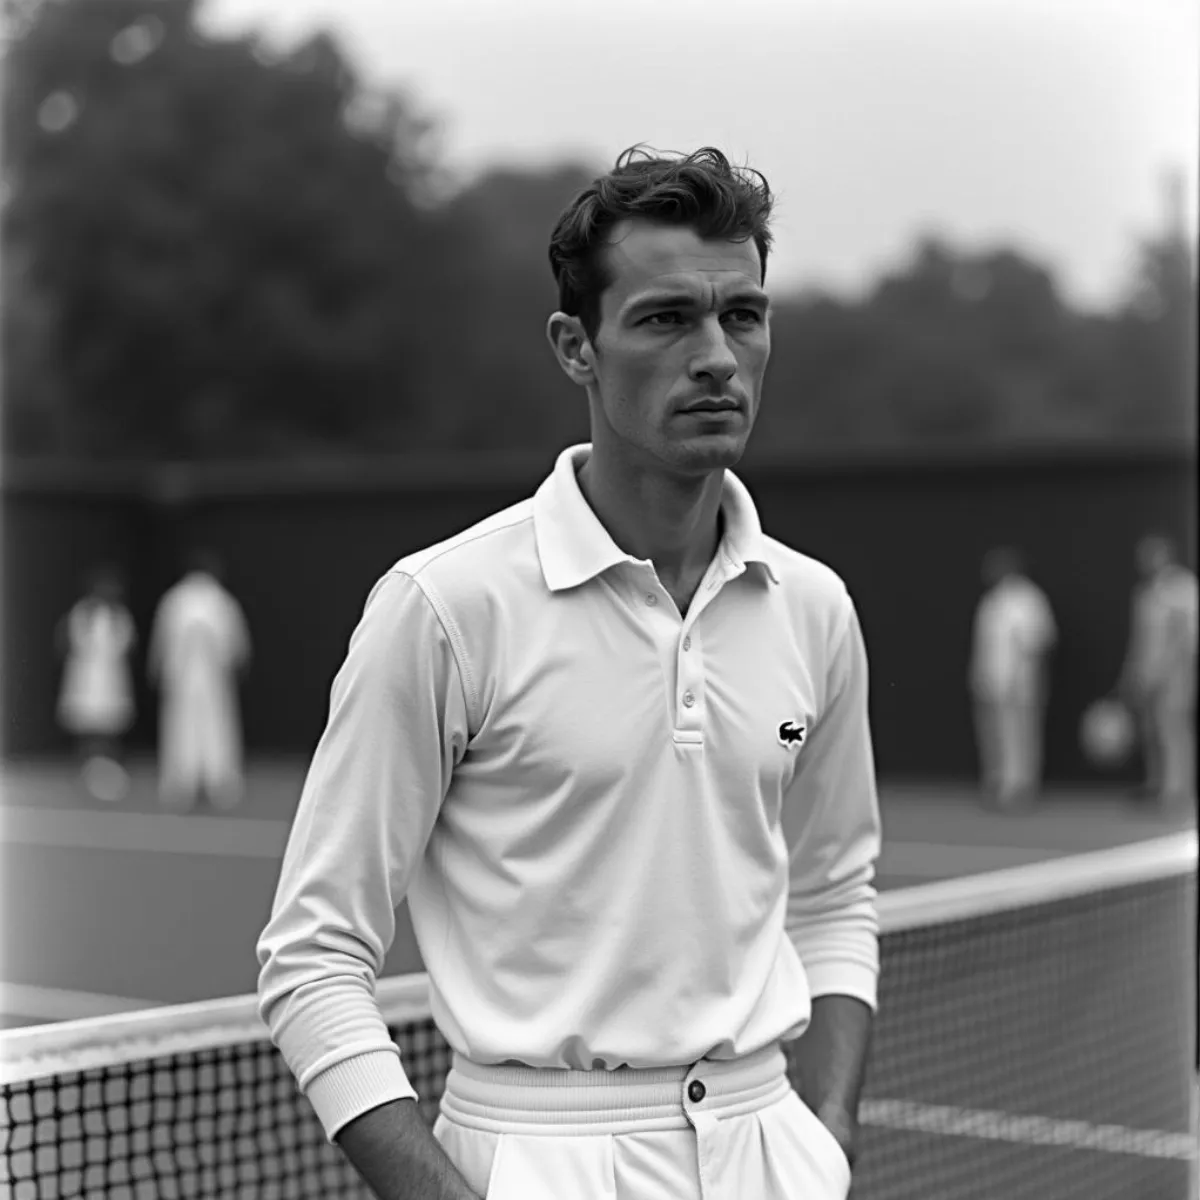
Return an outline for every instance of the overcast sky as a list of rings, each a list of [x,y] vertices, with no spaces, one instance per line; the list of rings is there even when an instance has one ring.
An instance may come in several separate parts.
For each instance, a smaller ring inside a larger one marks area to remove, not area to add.
[[[443,161],[467,175],[496,160],[532,163],[573,155],[603,168],[621,148],[638,141],[678,151],[710,142],[763,171],[779,195],[772,277],[854,292],[882,268],[900,261],[917,232],[934,228],[973,246],[1015,241],[1054,269],[1070,298],[1089,305],[1107,302],[1129,270],[1133,237],[1162,223],[1164,170],[1181,168],[1194,207],[1200,128],[1200,0],[659,0],[431,0],[420,8],[410,0],[207,0],[208,23],[213,30],[261,29],[284,43],[321,25],[334,31],[369,81],[404,86],[441,121]]]

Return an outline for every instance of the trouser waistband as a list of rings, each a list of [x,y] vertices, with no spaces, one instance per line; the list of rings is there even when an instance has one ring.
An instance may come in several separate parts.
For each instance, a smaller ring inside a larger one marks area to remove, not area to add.
[[[594,1071],[480,1065],[455,1053],[440,1106],[446,1118],[466,1127],[497,1133],[540,1133],[561,1135],[643,1132],[686,1128],[701,1116],[726,1118],[757,1111],[787,1096],[790,1087],[783,1050],[776,1044],[734,1060],[702,1060],[689,1066],[643,1069],[625,1067]]]

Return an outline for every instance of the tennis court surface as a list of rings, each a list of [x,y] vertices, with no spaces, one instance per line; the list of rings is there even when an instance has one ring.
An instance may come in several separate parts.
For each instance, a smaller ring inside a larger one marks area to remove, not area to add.
[[[882,788],[886,846],[881,867],[884,971],[872,1069],[863,1108],[865,1144],[853,1194],[856,1200],[1069,1200],[1194,1197],[1195,840],[1193,814],[1161,815],[1134,807],[1119,794],[1051,793],[1035,812],[1015,817],[983,813],[967,788],[892,785]],[[277,763],[256,766],[246,807],[231,815],[167,813],[156,807],[149,768],[138,769],[130,799],[106,808],[85,800],[64,767],[8,767],[3,796],[4,1011],[10,1030],[0,1074],[0,1182],[13,1197],[362,1197],[353,1173],[324,1139],[253,1014],[254,942],[268,909],[303,766]],[[448,1055],[430,1020],[411,932],[403,920],[380,996],[430,1111],[436,1104]]]

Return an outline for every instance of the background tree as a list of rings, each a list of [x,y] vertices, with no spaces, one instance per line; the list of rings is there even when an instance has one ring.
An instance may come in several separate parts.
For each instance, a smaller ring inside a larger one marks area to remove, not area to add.
[[[440,169],[431,122],[403,89],[368,87],[327,34],[281,51],[255,36],[210,38],[197,25],[198,0],[4,0],[7,29],[4,128],[4,446],[7,454],[150,460],[453,450],[553,452],[587,434],[586,403],[558,370],[543,333],[556,299],[546,253],[550,231],[563,205],[606,166],[570,163],[533,170],[493,165],[463,187]],[[1011,246],[967,251],[932,233],[917,239],[908,258],[854,299],[777,288],[769,389],[754,453],[873,452],[1112,439],[1195,440],[1196,284],[1178,184],[1162,228],[1143,238],[1125,295],[1109,312],[1082,312],[1064,301],[1051,270]]]
[[[444,216],[458,266],[460,354],[446,360],[453,368],[448,380],[468,402],[447,407],[442,434],[449,444],[471,448],[522,449],[557,449],[572,441],[587,440],[588,423],[585,395],[567,380],[555,360],[545,334],[547,318],[557,306],[557,292],[547,256],[550,234],[564,206],[601,172],[570,163],[542,172],[495,168],[484,173],[450,202]]]
[[[1194,263],[1181,223],[1169,222],[1159,234],[1142,239],[1138,247],[1136,266],[1123,303],[1113,323],[1108,357],[1111,377],[1122,389],[1117,406],[1121,428],[1151,436],[1196,440],[1197,299]]]
[[[252,37],[213,41],[199,33],[191,0],[45,0],[10,54],[5,130],[9,194],[3,234],[28,256],[30,287],[53,298],[56,310],[55,347],[72,430],[58,449],[71,454],[159,457],[225,456],[300,444],[347,445],[404,412],[410,431],[421,426],[420,325],[412,280],[429,276],[436,254],[416,199],[424,182],[423,122],[397,99],[372,107],[336,43],[322,35],[276,60]]]
[[[1196,293],[1184,237],[1147,239],[1130,299],[1112,314],[1087,314],[1066,305],[1049,270],[1010,247],[966,253],[931,235],[918,241],[908,262],[881,278],[861,302],[848,303],[817,294],[784,300],[775,313],[770,397],[761,419],[773,447],[906,449],[930,445],[1049,444],[1130,436],[1161,441],[1195,436],[1194,407],[1195,352],[1194,319]]]

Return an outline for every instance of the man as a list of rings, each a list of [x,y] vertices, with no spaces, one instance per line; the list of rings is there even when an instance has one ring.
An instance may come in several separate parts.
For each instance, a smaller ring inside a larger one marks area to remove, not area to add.
[[[209,551],[194,552],[183,577],[162,597],[155,616],[148,657],[149,673],[161,690],[159,737],[160,796],[167,806],[188,809],[204,797],[216,808],[227,810],[236,807],[243,794],[243,758],[238,681],[250,658],[249,630],[241,607],[220,581],[221,566]]]
[[[1049,656],[1057,640],[1057,627],[1046,594],[1027,576],[1019,551],[1001,546],[986,554],[982,570],[985,591],[976,612],[969,680],[975,708],[977,741],[984,790],[989,799],[1005,810],[1033,799],[1041,783],[1043,732],[1049,681]]]
[[[1136,715],[1142,744],[1146,794],[1165,807],[1190,804],[1195,796],[1195,713],[1198,603],[1196,575],[1178,561],[1172,541],[1160,535],[1146,535],[1136,546],[1135,559],[1141,582],[1134,588],[1129,643],[1117,691]]]
[[[56,640],[65,660],[57,711],[60,725],[76,742],[84,786],[93,798],[106,802],[118,802],[128,795],[130,780],[123,761],[122,741],[135,720],[135,703],[129,657],[137,641],[135,623],[125,603],[122,575],[112,566],[98,568],[92,575],[85,594],[60,622]]]
[[[765,273],[771,195],[765,181],[707,148],[679,161],[629,151],[563,212],[549,249],[561,301],[547,328],[559,365],[588,396],[592,443],[567,449],[534,497],[439,545],[402,559],[374,589],[333,688],[330,716],[304,788],[270,921],[259,943],[261,1013],[325,1127],[383,1200],[560,1200],[841,1199],[847,1192],[879,965],[873,879],[880,833],[867,710],[867,662],[853,603],[833,571],[763,535],[749,494],[732,473],[753,426],[770,349]],[[432,1137],[420,1121],[408,1080],[372,997],[394,931],[393,908],[406,897],[429,980],[434,1018],[456,1053]],[[787,1083],[783,1042],[803,1083],[803,1102]]]

